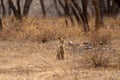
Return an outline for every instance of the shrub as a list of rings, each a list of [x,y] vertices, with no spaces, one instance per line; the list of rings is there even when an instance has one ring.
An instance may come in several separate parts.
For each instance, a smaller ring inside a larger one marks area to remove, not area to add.
[[[94,50],[90,52],[92,53],[87,53],[83,55],[84,59],[85,62],[91,66],[96,67],[94,68],[103,67],[107,67],[109,65],[110,61],[111,57],[110,59],[111,54],[107,53],[106,53],[103,51],[101,51],[97,49]]]

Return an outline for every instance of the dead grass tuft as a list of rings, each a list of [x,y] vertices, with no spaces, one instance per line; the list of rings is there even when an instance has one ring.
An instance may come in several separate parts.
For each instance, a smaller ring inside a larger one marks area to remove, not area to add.
[[[87,53],[83,55],[85,61],[92,66],[97,67],[105,67],[109,66],[112,62],[113,61],[112,57],[114,53],[112,51],[111,44],[113,37],[113,33],[112,29],[108,29],[102,28],[98,31],[96,31],[98,32],[92,31],[88,34],[89,36],[88,35],[89,39],[89,40],[92,45],[92,50],[87,52]]]
[[[112,57],[112,54],[101,51],[97,49],[95,50],[90,53],[89,52],[83,55],[84,59],[84,60],[88,65],[96,68],[101,67],[106,67],[110,65],[110,61],[112,60],[111,55]]]

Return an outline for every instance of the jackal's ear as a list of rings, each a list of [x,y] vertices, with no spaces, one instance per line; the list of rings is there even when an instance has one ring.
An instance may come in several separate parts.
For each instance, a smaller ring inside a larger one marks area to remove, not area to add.
[[[65,39],[65,36],[61,37],[64,39]]]
[[[61,38],[62,37],[58,37],[59,41]]]

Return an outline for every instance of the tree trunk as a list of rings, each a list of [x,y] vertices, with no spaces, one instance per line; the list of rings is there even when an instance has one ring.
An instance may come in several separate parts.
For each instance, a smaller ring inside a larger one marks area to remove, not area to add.
[[[120,7],[119,9],[120,5],[120,0],[107,0],[107,15],[109,16],[113,16],[119,13],[120,11]]]
[[[40,0],[41,9],[42,9],[43,18],[47,17],[46,16],[46,12],[44,2],[43,0]]]
[[[59,0],[59,4],[60,4],[64,11],[65,19],[66,26],[68,27],[68,22],[67,18],[69,18],[71,22],[71,24],[73,27],[75,23],[73,18],[73,14],[72,7],[71,0]]]
[[[8,15],[10,16],[12,12],[10,7],[9,0],[7,4],[8,4]]]
[[[74,18],[73,19],[74,14],[73,13],[72,4],[71,0],[65,0],[65,9],[64,9],[66,14],[70,20],[73,27],[75,25]]]
[[[3,26],[2,23],[2,19],[0,17],[0,31],[1,31]]]
[[[71,0],[73,13],[77,21],[78,25],[80,25],[81,21],[81,10],[79,5],[79,1],[77,0]]]
[[[8,0],[10,8],[10,10],[11,8],[16,18],[17,19],[21,20],[22,19],[21,14],[20,12],[22,11],[18,11],[20,10],[16,8],[12,1],[13,0]],[[19,2],[19,0],[16,1]],[[19,5],[18,4],[18,6],[19,6]]]
[[[89,30],[88,19],[87,12],[88,0],[82,0],[82,4],[83,12],[82,14],[83,16],[82,20],[83,18],[83,24],[85,32],[88,32]]]
[[[81,14],[80,16],[81,12],[80,6],[78,6],[79,2],[78,4],[79,1],[75,0],[66,0],[62,1],[64,0],[59,0],[59,4],[61,5],[64,10],[66,17],[67,15],[70,20],[73,27],[75,24],[75,22],[73,17],[75,17],[75,19],[76,19],[78,24],[82,23],[81,22]],[[67,24],[67,19],[66,22]],[[78,10],[78,8],[79,8],[79,9]],[[80,14],[79,15],[79,13],[80,13]]]
[[[95,9],[96,16],[95,25],[95,29],[96,31],[100,29],[99,28],[103,26],[104,25],[103,22],[103,18],[102,14],[100,10],[100,4],[99,0],[93,0],[93,2]]]
[[[29,10],[33,0],[26,0],[24,5],[23,16],[28,16]]]
[[[120,0],[114,0],[119,6],[120,8]]]
[[[62,13],[60,11],[56,0],[54,0],[55,7],[60,17],[61,15],[62,17]]]
[[[106,1],[104,0],[100,0],[100,10],[101,14],[106,14],[107,12],[106,3],[105,5]]]
[[[21,11],[20,0],[17,0],[16,5],[17,3],[18,12],[22,18],[21,14],[22,16]]]
[[[3,0],[1,0],[2,11],[2,15],[5,16],[6,14],[5,6]]]
[[[119,5],[120,3],[116,2],[117,1],[119,0],[114,0],[112,6],[112,11],[111,9],[112,13],[111,13],[113,16],[118,14],[120,10],[119,6],[120,7]]]

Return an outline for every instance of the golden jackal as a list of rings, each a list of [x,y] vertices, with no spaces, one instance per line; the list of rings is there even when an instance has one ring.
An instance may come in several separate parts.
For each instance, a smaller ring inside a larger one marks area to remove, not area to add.
[[[56,54],[57,59],[61,60],[62,59],[63,61],[64,57],[64,45],[63,47],[64,42],[64,38],[60,38],[59,41],[59,47],[57,51],[57,56]]]

